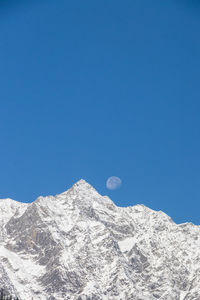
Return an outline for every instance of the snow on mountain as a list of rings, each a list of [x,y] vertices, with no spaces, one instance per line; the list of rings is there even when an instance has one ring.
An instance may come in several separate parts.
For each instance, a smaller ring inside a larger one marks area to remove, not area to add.
[[[47,300],[116,300],[151,300],[155,299],[168,300],[200,300],[200,227],[189,223],[177,225],[163,212],[154,211],[142,205],[124,208],[116,206],[109,198],[99,195],[96,190],[82,179],[67,191],[57,196],[40,197],[32,203],[26,204],[7,199],[0,200],[0,285],[22,300],[28,299]]]

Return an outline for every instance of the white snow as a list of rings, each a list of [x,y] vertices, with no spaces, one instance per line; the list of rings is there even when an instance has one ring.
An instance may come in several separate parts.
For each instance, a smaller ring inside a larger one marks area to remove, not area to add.
[[[99,195],[96,190],[83,180],[79,180],[70,190],[55,196],[40,197],[32,204],[25,204],[9,199],[0,200],[0,262],[7,274],[10,281],[15,287],[22,300],[30,299],[47,300],[50,295],[45,291],[46,286],[40,282],[41,275],[49,273],[49,286],[51,286],[51,275],[54,270],[58,270],[60,276],[64,281],[68,273],[73,272],[77,277],[75,282],[80,282],[84,286],[82,295],[86,298],[92,294],[98,295],[103,300],[123,300],[132,299],[151,300],[155,299],[154,293],[159,295],[159,299],[166,300],[178,299],[183,300],[196,299],[200,298],[200,227],[189,223],[177,225],[164,213],[154,211],[142,205],[124,208],[118,207],[106,196]],[[37,247],[38,253],[32,254],[33,249],[28,248],[21,252],[16,250],[15,246],[22,240],[29,240]],[[55,263],[51,265],[48,260],[44,265],[39,264],[38,254],[43,253],[47,250],[57,257],[51,257],[51,262],[55,258]],[[11,223],[18,226],[18,220],[22,220],[22,224],[26,227],[13,235],[8,234],[7,227]],[[77,300],[77,296],[67,292],[64,298],[60,290],[52,293],[57,300]],[[37,233],[44,233],[48,238],[46,242],[41,242],[42,236],[37,237]],[[58,245],[61,252],[53,252]],[[34,219],[29,223],[31,211]],[[189,290],[191,297],[186,298]],[[36,232],[32,237],[29,232]],[[63,284],[63,290],[68,283]],[[186,288],[182,287],[185,281]]]

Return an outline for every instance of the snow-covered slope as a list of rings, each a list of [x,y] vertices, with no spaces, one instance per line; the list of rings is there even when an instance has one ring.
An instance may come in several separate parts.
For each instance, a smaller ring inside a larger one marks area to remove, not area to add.
[[[163,212],[154,211],[142,205],[124,208],[118,207],[107,197],[100,196],[97,191],[82,179],[69,190],[57,196],[40,197],[31,204],[24,204],[8,199],[0,200],[0,285],[11,292],[22,300],[29,299],[45,300],[49,299],[64,300],[68,299],[73,300],[151,300],[155,299],[170,300],[200,300],[200,227],[189,223],[177,225]]]

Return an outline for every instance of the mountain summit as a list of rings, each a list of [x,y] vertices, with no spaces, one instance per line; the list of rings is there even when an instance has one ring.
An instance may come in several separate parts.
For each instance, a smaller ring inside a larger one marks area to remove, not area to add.
[[[25,204],[9,199],[0,200],[0,286],[22,300],[32,299],[41,300],[157,300],[200,300],[200,227],[189,223],[177,225],[166,214],[152,210],[142,205],[124,208],[116,206],[108,197],[99,195],[97,191],[84,180],[80,180],[67,191],[56,196],[40,197],[30,204]]]

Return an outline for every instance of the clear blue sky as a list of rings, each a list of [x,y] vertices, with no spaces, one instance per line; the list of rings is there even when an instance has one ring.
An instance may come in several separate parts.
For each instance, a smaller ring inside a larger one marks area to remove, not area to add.
[[[200,8],[199,1],[191,0],[162,1],[158,0],[111,1],[72,1],[60,0],[8,1],[0,1],[0,198],[8,197],[25,202],[31,202],[39,195],[57,194],[66,190],[81,177],[93,185],[102,194],[108,194],[117,205],[125,206],[141,203],[153,209],[165,211],[177,223],[189,221],[200,225],[200,37]],[[119,176],[123,182],[121,189],[114,191],[106,190],[105,183],[107,178],[112,175]]]

